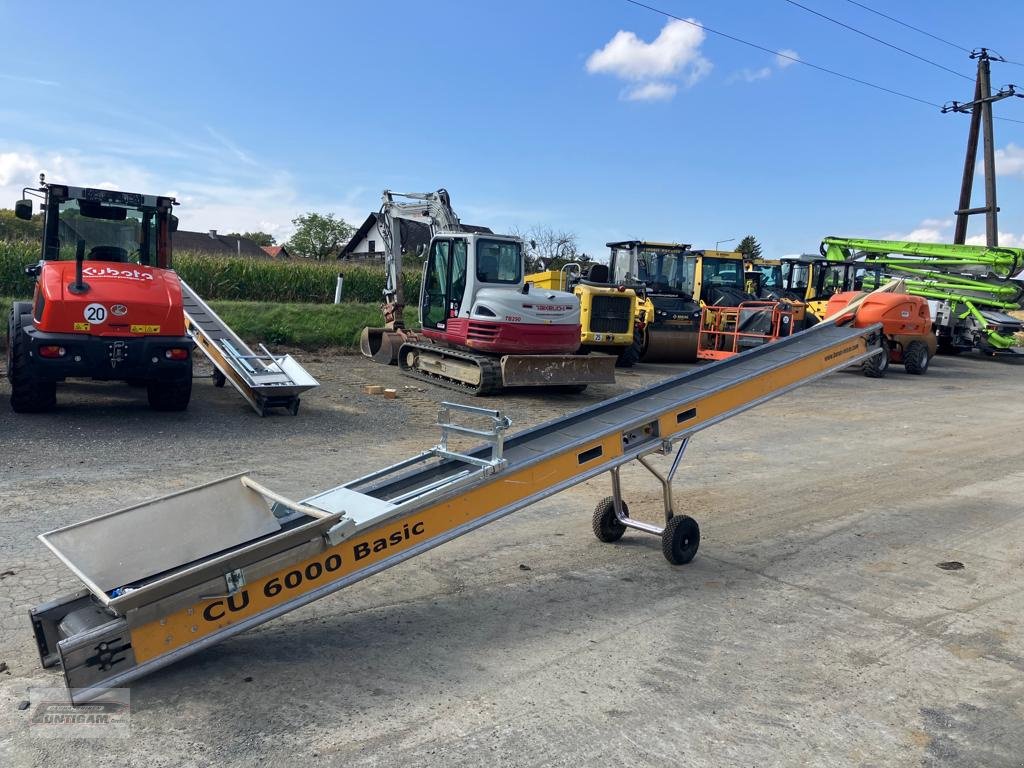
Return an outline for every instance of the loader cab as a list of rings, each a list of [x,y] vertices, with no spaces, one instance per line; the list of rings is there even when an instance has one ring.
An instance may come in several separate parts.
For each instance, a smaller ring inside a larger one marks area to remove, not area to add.
[[[784,281],[781,262],[777,260],[761,259],[759,258],[744,262],[745,276],[745,292],[763,299],[774,298],[782,298],[784,290]]]
[[[468,315],[478,291],[489,286],[499,288],[523,288],[524,277],[522,243],[517,238],[490,234],[442,232],[434,236],[429,245],[421,282],[421,324],[426,328],[445,330],[452,318]]]
[[[726,252],[711,250],[691,251],[689,258],[694,262],[695,287],[696,295],[702,303],[709,305],[735,306],[749,297],[747,292],[743,258],[739,252]]]
[[[609,266],[612,283],[628,286],[642,284],[649,293],[692,297],[695,289],[695,265],[692,259],[688,259],[690,244],[677,244],[640,241],[621,241],[607,244],[610,250]]]
[[[87,261],[137,264],[167,269],[171,266],[171,232],[176,229],[177,219],[171,213],[175,201],[171,197],[147,195],[110,190],[74,187],[43,182],[40,188],[24,190],[26,194],[43,200],[43,231],[41,259],[47,261],[80,257]],[[26,197],[15,210],[20,217],[31,216],[31,199]]]

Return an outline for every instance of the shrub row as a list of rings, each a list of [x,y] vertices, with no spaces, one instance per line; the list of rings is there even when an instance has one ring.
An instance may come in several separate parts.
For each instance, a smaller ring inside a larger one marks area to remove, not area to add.
[[[364,266],[349,266],[342,262],[313,262],[305,260],[277,261],[215,257],[185,252],[175,255],[175,268],[183,279],[205,300],[320,303],[332,303],[339,271],[344,274],[343,300],[374,304],[380,301],[384,285],[384,275],[382,267]],[[0,296],[28,297],[32,290],[32,280],[24,274],[24,268],[36,262],[40,256],[38,243],[26,241],[0,241]],[[407,304],[416,306],[419,294],[419,272],[406,269],[404,277]]]

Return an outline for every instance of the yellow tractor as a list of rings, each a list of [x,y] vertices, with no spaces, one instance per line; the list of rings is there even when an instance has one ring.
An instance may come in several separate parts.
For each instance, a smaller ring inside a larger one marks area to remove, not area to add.
[[[617,356],[616,367],[632,367],[639,358],[639,347],[645,316],[636,290],[623,284],[610,283],[608,266],[597,263],[589,265],[586,269],[578,263],[572,262],[557,270],[551,269],[527,275],[526,281],[542,289],[573,292],[580,300],[581,352],[600,352]]]
[[[801,301],[807,306],[808,314],[812,315],[815,322],[826,316],[828,300],[835,294],[847,291],[861,290],[865,273],[869,271],[877,271],[877,267],[862,262],[829,260],[820,255],[806,255],[785,257],[781,261],[782,289],[777,298]]]
[[[638,335],[636,353],[642,362],[696,362],[702,308],[706,305],[736,306],[750,297],[746,294],[743,257],[742,253],[711,250],[691,250],[689,244],[652,242],[635,240],[609,243],[611,278],[612,282],[635,288],[638,294],[638,310],[644,317],[642,332]]]

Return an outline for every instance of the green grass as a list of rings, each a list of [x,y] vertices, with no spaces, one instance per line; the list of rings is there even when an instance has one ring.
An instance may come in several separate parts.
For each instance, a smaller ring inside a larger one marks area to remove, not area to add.
[[[210,305],[236,333],[250,343],[261,342],[271,347],[277,345],[311,350],[328,347],[358,350],[360,332],[366,327],[383,325],[379,305],[362,303],[322,304],[275,304],[252,302],[214,301]],[[412,328],[417,325],[416,309],[407,307],[405,313],[406,326]]]
[[[352,351],[358,350],[359,335],[365,326],[381,326],[382,320],[379,305],[353,302],[338,304],[317,304],[214,301],[210,305],[235,332],[252,345],[261,342],[269,347],[280,346],[312,350],[331,347]],[[0,316],[5,324],[13,299],[0,296]],[[407,328],[417,327],[416,308],[406,307],[405,317]],[[6,346],[6,329],[0,332],[0,349]]]

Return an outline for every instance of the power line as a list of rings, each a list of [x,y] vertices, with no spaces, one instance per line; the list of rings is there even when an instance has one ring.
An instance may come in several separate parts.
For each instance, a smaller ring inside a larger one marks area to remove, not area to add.
[[[964,52],[971,53],[971,49],[963,46],[928,32],[920,28],[877,10],[855,0],[846,0],[850,3],[867,11],[940,42]],[[1024,66],[1024,63],[1003,59],[1003,63],[1011,64],[1017,66]]]
[[[850,3],[872,13],[938,41],[967,53],[971,53],[971,49],[963,47],[958,44],[937,36],[924,30],[886,14],[854,0],[846,0]]]
[[[711,28],[636,0],[626,0],[626,2],[664,16],[690,25],[694,27],[741,44],[814,69],[848,81],[853,82],[934,108],[941,109],[941,105],[883,86],[815,64],[798,57],[783,53]]]
[[[874,36],[857,28],[817,11],[794,0],[784,0],[788,3],[805,11],[835,24],[878,43],[947,72],[971,81],[975,79],[957,71]]]

